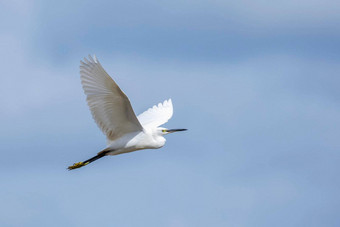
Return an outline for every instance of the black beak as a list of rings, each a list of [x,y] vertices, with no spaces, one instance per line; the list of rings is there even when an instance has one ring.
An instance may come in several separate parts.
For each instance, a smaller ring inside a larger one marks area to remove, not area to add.
[[[168,129],[167,132],[169,133],[181,131],[185,131],[188,129]]]

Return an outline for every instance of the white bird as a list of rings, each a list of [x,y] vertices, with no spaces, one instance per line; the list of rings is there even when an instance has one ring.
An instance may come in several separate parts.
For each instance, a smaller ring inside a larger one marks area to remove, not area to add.
[[[187,129],[167,129],[159,126],[164,124],[173,116],[173,108],[171,99],[165,101],[149,109],[136,117],[128,98],[119,87],[112,78],[108,75],[95,56],[93,58],[89,55],[88,59],[84,57],[84,61],[80,61],[80,73],[82,86],[87,97],[87,102],[93,117],[98,126],[107,137],[107,145],[105,149],[101,151],[95,156],[83,162],[79,162],[67,168],[70,170],[79,168],[107,155],[115,155],[145,149],[157,149],[163,147],[166,141],[163,135],[178,131],[184,131]]]

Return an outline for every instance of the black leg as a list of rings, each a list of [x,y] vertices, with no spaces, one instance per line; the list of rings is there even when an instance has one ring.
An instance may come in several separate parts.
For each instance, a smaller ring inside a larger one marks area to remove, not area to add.
[[[103,151],[105,152],[101,151],[103,152],[97,153],[99,154],[83,162],[74,163],[74,165],[68,167],[68,170],[71,170],[83,167],[83,166],[87,165],[92,162],[93,162],[105,156],[109,151]]]

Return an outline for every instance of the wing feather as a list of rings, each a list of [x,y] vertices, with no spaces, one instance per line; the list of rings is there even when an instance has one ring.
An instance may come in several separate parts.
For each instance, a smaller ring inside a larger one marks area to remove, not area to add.
[[[138,131],[142,131],[143,129],[134,112],[128,98],[110,76],[109,76],[94,55],[94,59],[89,55],[88,59],[84,57],[84,61],[81,61],[80,68],[81,81],[84,92],[87,97],[87,102],[93,117],[98,126],[107,137],[110,140],[114,140],[127,133]]]
[[[144,127],[157,127],[166,123],[172,117],[173,113],[173,107],[171,99],[167,100],[164,101],[164,102],[154,106],[141,114],[137,117],[139,121],[142,125]]]

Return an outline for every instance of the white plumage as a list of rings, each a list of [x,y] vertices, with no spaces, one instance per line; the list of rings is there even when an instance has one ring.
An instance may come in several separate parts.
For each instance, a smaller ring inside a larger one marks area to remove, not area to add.
[[[109,75],[105,71],[94,55],[93,59],[90,55],[88,61],[85,57],[83,62],[82,60],[80,67],[81,81],[84,91],[87,96],[87,102],[93,117],[98,126],[106,135],[108,139],[113,140],[118,138],[127,133],[138,131],[142,131],[142,127],[133,111],[129,100],[127,97]]]
[[[149,128],[161,126],[166,123],[172,117],[173,113],[173,108],[171,99],[167,100],[166,99],[163,103],[159,103],[157,106],[155,105],[151,108],[141,114],[137,117],[139,121],[142,125],[144,127],[151,127]]]
[[[87,102],[93,117],[98,126],[107,137],[107,147],[96,156],[83,162],[76,163],[68,169],[73,169],[81,167],[106,155],[116,155],[142,149],[153,149],[162,147],[165,143],[164,135],[176,131],[183,131],[186,129],[174,129],[170,130],[159,126],[166,123],[173,116],[173,108],[171,99],[165,101],[149,109],[136,117],[128,98],[111,77],[106,72],[95,56],[93,58],[90,56],[82,61],[80,67],[81,82],[85,93],[87,97]]]

